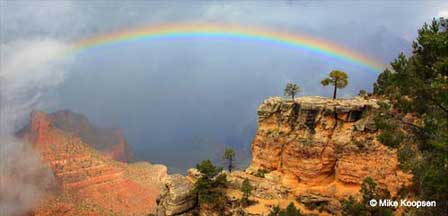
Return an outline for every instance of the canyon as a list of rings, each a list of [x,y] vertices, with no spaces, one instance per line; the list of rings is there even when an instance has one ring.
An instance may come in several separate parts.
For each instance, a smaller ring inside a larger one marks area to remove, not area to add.
[[[267,215],[273,206],[285,207],[292,202],[305,213],[324,215],[337,215],[341,213],[340,200],[349,196],[359,197],[361,184],[364,178],[371,177],[381,189],[388,190],[392,195],[396,195],[401,188],[411,184],[412,175],[400,170],[396,151],[385,146],[377,140],[378,130],[375,126],[374,116],[379,107],[379,100],[359,97],[351,99],[340,99],[334,100],[321,97],[303,97],[292,100],[276,97],[265,99],[258,109],[258,128],[252,144],[252,162],[246,170],[226,173],[228,182],[227,194],[230,203],[227,209],[228,213],[234,215]],[[191,169],[186,177],[180,176],[171,176],[165,181],[157,216],[179,215],[184,213],[191,214],[191,206],[195,205],[191,194],[187,196],[184,191],[178,188],[190,188],[198,178],[197,170]],[[253,187],[252,198],[256,201],[255,205],[244,208],[239,207],[237,203],[241,196],[240,188],[244,179],[248,179]],[[202,212],[202,216],[212,214]]]
[[[155,210],[157,198],[162,179],[167,175],[167,168],[162,165],[154,165],[146,162],[130,163],[124,163],[119,160],[129,160],[126,150],[126,142],[116,130],[103,130],[93,129],[85,117],[65,111],[51,114],[36,111],[31,114],[30,123],[17,133],[18,137],[28,141],[41,156],[42,161],[50,168],[54,175],[56,182],[56,186],[48,191],[48,196],[40,205],[31,211],[29,215],[108,215],[112,214],[125,215],[146,215]],[[106,135],[111,136],[106,139],[100,139]],[[103,145],[111,143],[115,145]]]
[[[267,215],[273,206],[285,207],[290,203],[294,203],[302,212],[321,215],[337,215],[341,213],[340,200],[349,196],[359,196],[360,186],[364,178],[369,177],[375,180],[380,188],[388,190],[394,196],[400,189],[410,184],[412,175],[400,170],[396,152],[380,143],[377,138],[379,132],[374,123],[374,116],[378,108],[378,100],[370,98],[339,99],[335,100],[321,97],[302,97],[292,100],[279,97],[272,97],[263,101],[258,109],[258,128],[252,143],[252,161],[246,169],[226,173],[228,185],[225,193],[228,200],[225,209],[229,215]],[[119,129],[104,129],[93,126],[85,116],[68,111],[62,111],[50,114],[36,111],[31,114],[29,123],[16,135],[26,141],[41,155],[41,159],[52,171],[56,180],[56,187],[49,189],[46,199],[30,212],[30,215],[146,215],[153,213],[159,216],[190,215],[197,213],[201,215],[218,215],[223,212],[202,212],[197,210],[197,198],[192,190],[201,173],[192,167],[186,175],[177,174],[167,175],[167,167],[146,162],[133,162],[131,150]],[[256,203],[245,207],[238,205],[242,195],[240,188],[246,178],[253,187],[251,198]]]

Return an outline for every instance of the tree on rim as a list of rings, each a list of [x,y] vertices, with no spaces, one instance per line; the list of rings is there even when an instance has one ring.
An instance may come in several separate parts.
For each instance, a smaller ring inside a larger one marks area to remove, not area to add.
[[[337,91],[337,89],[341,89],[346,87],[348,83],[348,76],[345,72],[338,70],[334,70],[330,72],[329,77],[326,78],[321,81],[321,84],[324,86],[330,85],[330,84],[334,86],[333,97],[333,99],[336,99]]]
[[[284,90],[284,95],[287,96],[291,96],[292,98],[293,101],[294,99],[296,94],[300,92],[300,86],[298,84],[292,83],[287,83],[287,84]]]
[[[228,171],[231,172],[232,172],[233,167],[233,163],[235,155],[235,151],[231,147],[227,147],[225,150],[224,155],[224,159],[226,159],[228,164],[227,163]]]

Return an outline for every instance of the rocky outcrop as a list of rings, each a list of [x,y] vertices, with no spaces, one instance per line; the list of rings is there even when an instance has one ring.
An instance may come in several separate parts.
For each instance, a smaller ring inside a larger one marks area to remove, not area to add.
[[[254,196],[264,199],[283,199],[287,198],[289,193],[291,192],[290,189],[280,184],[274,180],[267,178],[259,177],[252,175],[247,174],[246,172],[239,171],[235,171],[231,173],[228,173],[227,177],[228,183],[229,188],[232,188],[236,190],[240,190],[242,183],[247,178],[252,185],[254,185],[253,189],[251,193]]]
[[[70,133],[55,126],[54,121],[55,117],[42,112],[32,112],[30,124],[18,133],[20,137],[32,143],[34,149],[39,152],[43,160],[51,169],[58,183],[58,192],[44,204],[34,210],[33,215],[107,215],[111,214],[118,215],[146,215],[155,211],[157,198],[160,192],[161,183],[167,172],[166,167],[142,162],[134,164],[121,163],[103,155],[95,150],[75,133]]]
[[[305,213],[313,214],[336,215],[340,214],[341,208],[339,200],[350,195],[359,196],[360,185],[365,177],[370,176],[377,182],[379,186],[390,191],[394,195],[402,186],[409,185],[412,176],[399,170],[396,152],[383,145],[377,140],[378,130],[375,126],[373,118],[378,107],[378,100],[360,98],[335,100],[319,97],[306,97],[298,98],[293,101],[275,97],[265,100],[258,109],[258,129],[252,144],[252,161],[250,167],[244,171],[235,171],[227,174],[227,215],[267,215],[272,206],[280,205],[284,209],[289,203],[293,203]],[[202,175],[195,169],[189,169],[187,177],[176,176],[166,182],[164,191],[158,207],[163,213],[158,215],[188,215],[193,212],[187,209],[194,205],[188,202],[193,200],[187,192],[191,189],[191,184]],[[253,188],[250,199],[256,203],[246,208],[240,205],[242,181],[248,179]],[[199,215],[213,215],[209,212],[203,213],[201,209]]]
[[[343,196],[348,193],[340,193],[346,185],[349,193],[359,186],[365,177],[370,176],[384,188],[395,194],[403,185],[408,184],[411,176],[399,170],[396,152],[384,146],[376,139],[378,132],[373,121],[374,112],[378,107],[378,101],[371,99],[367,100],[363,98],[345,99],[334,100],[320,97],[306,97],[298,98],[293,101],[277,97],[266,99],[258,108],[258,129],[252,144],[253,159],[248,172],[256,173],[262,170],[268,172],[275,171],[281,173],[281,183],[303,194],[305,188],[310,190],[313,186],[322,188],[318,193],[325,193],[327,197]]]
[[[65,110],[49,114],[45,114],[48,121],[48,125],[61,130],[67,133],[78,137],[85,143],[86,143],[106,156],[113,159],[124,162],[128,162],[132,161],[132,151],[126,141],[120,129],[108,128],[100,128],[92,125],[84,115]]]
[[[179,174],[169,176],[165,179],[161,194],[159,200],[158,198],[157,216],[169,216],[178,215],[189,212],[191,210],[196,206],[196,197],[191,192],[193,188],[193,184],[192,181],[183,176]]]

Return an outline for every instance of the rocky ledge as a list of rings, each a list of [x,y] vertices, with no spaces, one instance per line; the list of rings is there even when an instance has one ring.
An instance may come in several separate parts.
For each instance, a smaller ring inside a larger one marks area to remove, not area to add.
[[[377,140],[378,130],[375,126],[374,116],[379,107],[377,100],[358,97],[351,99],[339,99],[335,100],[319,97],[302,97],[295,100],[291,100],[275,97],[263,101],[258,110],[258,129],[252,144],[253,160],[247,172],[255,174],[261,171],[276,176],[279,183],[289,188],[297,198],[305,204],[309,202],[328,202],[352,195],[356,195],[364,178],[371,176],[381,188],[387,189],[393,194],[397,193],[399,189],[411,182],[411,175],[403,172],[399,169],[396,151],[385,146]]]

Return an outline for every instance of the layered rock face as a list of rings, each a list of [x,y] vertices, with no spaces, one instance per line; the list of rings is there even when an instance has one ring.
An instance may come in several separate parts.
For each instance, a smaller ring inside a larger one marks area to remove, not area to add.
[[[69,133],[65,130],[60,129],[60,126],[55,126],[55,120],[62,121],[64,120],[56,115],[48,115],[42,112],[32,112],[31,123],[17,134],[32,143],[34,149],[40,152],[42,159],[51,169],[58,183],[59,190],[38,208],[34,210],[33,215],[106,215],[110,214],[119,215],[146,215],[155,211],[156,200],[160,192],[161,181],[168,174],[165,166],[146,163],[125,164],[111,159],[91,148],[92,144],[88,144],[77,135],[84,132],[74,133]],[[84,126],[77,129],[85,129]],[[63,124],[66,126],[71,124]]]
[[[175,174],[167,177],[164,182],[162,189],[160,198],[158,199],[157,216],[170,216],[184,214],[189,213],[196,205],[196,198],[191,192],[193,188],[193,182],[189,179],[179,174]]]
[[[120,129],[108,128],[99,128],[91,124],[87,118],[84,115],[65,110],[49,114],[45,117],[51,122],[52,127],[56,128],[80,138],[83,142],[88,144],[106,156],[113,159],[124,162],[132,161],[132,152],[123,135]]]
[[[387,148],[376,139],[378,132],[374,125],[373,118],[374,113],[378,106],[377,101],[373,99],[367,100],[360,98],[356,98],[348,100],[341,99],[335,100],[319,97],[302,97],[292,101],[277,97],[265,100],[258,109],[259,123],[257,132],[252,145],[252,151],[253,157],[249,172],[255,173],[261,171],[279,173],[283,183],[293,188],[299,185],[307,185],[307,187],[328,185],[334,187],[336,183],[348,186],[359,186],[365,177],[370,176],[383,187],[394,193],[405,184],[409,182],[410,176],[399,170],[396,152]]]

